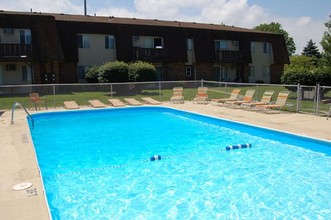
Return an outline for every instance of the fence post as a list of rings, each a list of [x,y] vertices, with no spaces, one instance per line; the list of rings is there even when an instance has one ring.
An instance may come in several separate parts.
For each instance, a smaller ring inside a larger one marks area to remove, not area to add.
[[[111,86],[111,98],[113,98],[113,91],[112,84],[110,84]]]
[[[315,115],[319,116],[319,114],[320,102],[319,102],[321,99],[320,89],[320,85],[318,84],[317,83],[316,90],[316,94],[317,92],[316,99],[316,104]]]
[[[162,101],[161,97],[162,95],[161,90],[162,92],[161,81],[159,81],[159,101]]]
[[[256,84],[256,91],[257,89],[256,94],[257,94],[256,99],[259,100],[259,84]]]
[[[54,107],[56,110],[56,97],[55,84],[53,84],[52,88],[53,86],[53,101]]]
[[[299,83],[298,82],[297,89],[297,103],[296,112],[298,113],[300,111],[301,107],[300,108],[301,100],[301,88]]]
[[[203,87],[204,81],[205,80],[201,79],[201,87]]]

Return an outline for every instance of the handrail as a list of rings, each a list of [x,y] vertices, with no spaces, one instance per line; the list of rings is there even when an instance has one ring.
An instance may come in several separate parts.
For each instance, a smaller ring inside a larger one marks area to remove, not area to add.
[[[14,124],[14,111],[17,106],[21,107],[26,113],[29,118],[30,118],[32,123],[32,127],[34,127],[34,121],[32,117],[26,109],[21,103],[16,102],[16,103],[13,104],[12,109],[11,124]]]

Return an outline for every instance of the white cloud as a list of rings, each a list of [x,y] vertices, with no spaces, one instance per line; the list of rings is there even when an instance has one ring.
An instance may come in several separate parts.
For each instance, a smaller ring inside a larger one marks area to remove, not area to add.
[[[324,25],[324,21],[319,21],[313,20],[309,17],[300,17],[298,18],[278,18],[279,22],[280,23],[281,23],[284,29],[288,32],[290,36],[294,38],[294,41],[296,45],[296,54],[301,54],[301,53],[303,49],[307,44],[307,42],[311,39],[314,41],[319,48],[320,52],[322,52],[322,47],[320,46],[320,42],[322,39],[323,34],[326,29]]]
[[[37,12],[43,12],[64,13],[82,13],[83,11],[83,0],[80,5],[76,4],[75,5],[72,1],[66,0],[20,0],[10,1],[10,4],[9,2],[4,0],[0,0],[0,8],[4,10],[13,11],[30,11],[32,8],[32,11]]]

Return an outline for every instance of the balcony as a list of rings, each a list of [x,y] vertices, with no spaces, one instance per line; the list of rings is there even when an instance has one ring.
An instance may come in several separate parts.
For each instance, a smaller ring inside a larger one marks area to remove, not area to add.
[[[222,50],[220,51],[216,51],[216,60],[223,63],[242,63],[244,62],[243,55],[241,51],[232,51]]]
[[[3,61],[27,61],[32,59],[32,45],[30,44],[0,44],[0,60]]]
[[[164,61],[166,58],[166,50],[157,48],[158,49],[150,48],[144,48],[134,47],[133,50],[133,58],[134,60],[151,61]]]

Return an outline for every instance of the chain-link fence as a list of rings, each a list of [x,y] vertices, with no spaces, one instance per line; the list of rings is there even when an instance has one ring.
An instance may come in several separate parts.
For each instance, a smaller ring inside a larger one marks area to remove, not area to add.
[[[292,85],[270,84],[235,83],[208,81],[200,80],[202,81],[168,81],[146,82],[113,83],[95,84],[90,83],[84,84],[66,84],[20,85],[0,86],[0,109],[11,109],[13,104],[17,102],[28,108],[34,107],[29,97],[29,93],[38,93],[40,96],[45,97],[48,107],[53,108],[63,108],[63,101],[76,101],[80,106],[88,106],[88,100],[97,99],[105,103],[109,103],[108,99],[113,98],[123,99],[128,97],[135,98],[139,100],[143,97],[151,97],[159,101],[169,101],[172,95],[172,89],[175,87],[184,87],[183,94],[186,100],[191,100],[196,96],[198,87],[208,87],[208,97],[211,99],[216,99],[229,97],[231,92],[235,88],[240,88],[240,93],[239,97],[242,98],[248,89],[255,89],[253,99],[259,101],[262,97],[265,91],[274,91],[272,99],[275,102],[280,91],[286,91],[290,92],[283,110],[287,111],[324,116],[329,112],[330,104],[328,101],[331,97],[331,86],[314,86]]]

